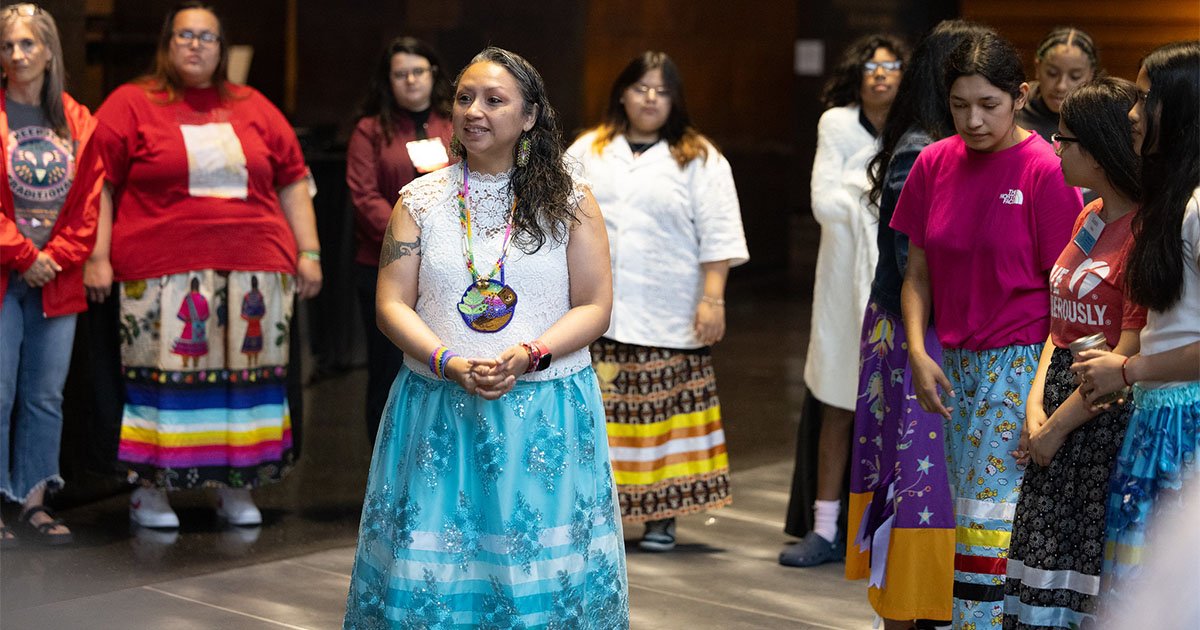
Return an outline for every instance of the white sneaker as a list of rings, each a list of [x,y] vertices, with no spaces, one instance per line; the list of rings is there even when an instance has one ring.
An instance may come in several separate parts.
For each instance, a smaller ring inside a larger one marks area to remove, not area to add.
[[[256,526],[262,523],[261,513],[255,504],[248,488],[234,488],[222,487],[217,489],[217,512],[219,517],[234,525],[245,526]]]
[[[157,488],[138,487],[130,496],[130,521],[140,526],[150,528],[162,528],[167,529],[178,528],[180,524],[177,515],[170,507],[165,490]]]

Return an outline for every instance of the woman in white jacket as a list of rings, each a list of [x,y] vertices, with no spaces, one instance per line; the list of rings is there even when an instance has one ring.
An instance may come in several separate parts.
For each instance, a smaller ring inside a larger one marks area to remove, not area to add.
[[[818,124],[818,143],[811,179],[811,210],[822,229],[815,274],[809,348],[803,373],[811,400],[805,404],[787,531],[804,539],[781,554],[780,563],[792,566],[812,566],[838,557],[840,503],[849,453],[858,380],[857,347],[877,258],[876,234],[877,212],[868,202],[867,164],[877,151],[876,138],[898,89],[908,48],[896,38],[876,33],[852,42],[825,88],[822,100],[827,108]],[[812,527],[806,526],[806,511],[815,495]],[[815,494],[812,489],[811,455],[816,448]]]

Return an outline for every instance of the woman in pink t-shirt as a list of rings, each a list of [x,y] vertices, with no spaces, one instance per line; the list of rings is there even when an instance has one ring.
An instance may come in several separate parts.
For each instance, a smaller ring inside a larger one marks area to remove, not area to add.
[[[1138,334],[1145,321],[1145,310],[1125,296],[1125,262],[1132,239],[1130,227],[1142,191],[1127,113],[1137,98],[1136,86],[1124,79],[1105,78],[1077,89],[1063,104],[1054,143],[1065,182],[1094,191],[1100,197],[1088,205],[1076,221],[1073,237],[1060,254],[1050,277],[1050,330],[1026,404],[1026,421],[1017,461],[1032,461],[1025,474],[1015,515],[1007,568],[1005,615],[1013,628],[1076,627],[1094,615],[1105,537],[1105,501],[1109,480],[1132,408],[1126,403],[1097,414],[1083,399],[1072,371],[1071,341],[1102,332],[1109,346],[1125,357],[1138,351]]]
[[[956,543],[953,620],[955,627],[999,628],[1003,622],[1005,559],[1022,475],[1012,455],[1025,420],[1025,401],[1049,326],[1049,271],[1065,244],[1082,204],[1078,192],[1064,183],[1050,144],[1015,123],[1015,113],[1024,105],[1028,91],[1019,57],[1011,44],[993,33],[985,33],[958,47],[947,63],[946,81],[956,135],[930,145],[918,157],[901,194],[891,226],[910,237],[910,250],[901,299],[915,393],[921,407],[944,416],[948,473],[955,497]],[[944,356],[940,365],[928,355],[923,340],[932,315]]]

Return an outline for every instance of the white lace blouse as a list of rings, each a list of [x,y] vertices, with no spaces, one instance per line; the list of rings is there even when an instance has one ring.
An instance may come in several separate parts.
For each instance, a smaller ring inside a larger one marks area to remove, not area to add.
[[[569,279],[566,255],[567,242],[559,243],[548,236],[545,244],[534,254],[527,254],[514,244],[510,246],[503,281],[515,291],[517,299],[512,319],[506,327],[494,333],[480,333],[469,328],[460,316],[458,304],[472,280],[465,262],[457,196],[463,186],[461,165],[452,165],[414,180],[401,190],[400,198],[420,229],[421,247],[416,312],[447,347],[464,357],[497,357],[509,346],[536,339],[571,308]],[[472,240],[476,270],[483,275],[489,274],[501,252],[507,216],[513,202],[509,189],[509,174],[489,175],[471,172],[469,183],[469,206],[472,218]],[[585,347],[562,356],[556,354],[549,369],[521,376],[522,380],[547,380],[566,376],[590,365],[590,354]],[[430,376],[427,357],[406,356],[405,364],[419,375]],[[581,185],[577,183],[571,201],[577,204],[584,194]]]

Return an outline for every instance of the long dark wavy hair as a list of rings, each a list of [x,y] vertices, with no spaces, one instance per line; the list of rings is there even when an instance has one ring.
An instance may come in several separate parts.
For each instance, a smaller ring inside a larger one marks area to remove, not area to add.
[[[661,72],[664,84],[670,94],[670,108],[667,119],[659,131],[659,136],[667,142],[672,155],[681,169],[697,157],[706,159],[710,148],[716,150],[715,145],[692,125],[686,104],[682,79],[677,66],[667,53],[659,51],[645,51],[630,61],[617,77],[612,86],[607,110],[604,121],[596,128],[596,136],[592,149],[598,153],[619,134],[627,133],[629,126],[629,119],[624,105],[621,101],[626,90],[635,84],[647,73],[658,68]]]
[[[174,19],[179,12],[196,9],[207,11],[216,18],[219,30],[218,36],[219,58],[211,80],[212,86],[216,88],[223,101],[233,97],[228,76],[228,47],[224,23],[212,5],[196,0],[186,0],[175,5],[165,18],[159,35],[153,68],[149,73],[135,80],[149,91],[163,91],[166,95],[166,103],[177,101],[185,87],[181,78],[170,60],[170,50],[174,37]]]
[[[71,134],[64,110],[63,92],[65,91],[65,69],[60,37],[55,21],[49,13],[34,4],[22,3],[6,7],[0,11],[0,35],[4,34],[14,24],[19,21],[24,21],[30,30],[36,34],[41,44],[50,52],[51,57],[45,69],[42,88],[40,109],[55,132],[63,139],[71,139]],[[0,86],[7,89],[7,77],[1,77]]]
[[[444,70],[439,56],[432,46],[417,38],[401,36],[389,43],[380,56],[375,69],[369,81],[367,91],[358,109],[357,118],[377,116],[385,144],[391,144],[394,132],[394,117],[401,112],[401,106],[397,103],[391,83],[391,59],[398,54],[407,54],[422,57],[428,61],[431,67],[433,82],[431,97],[431,110],[443,116],[449,117],[451,106],[452,88],[449,78]]]
[[[1145,128],[1141,149],[1143,205],[1132,221],[1134,244],[1128,262],[1127,284],[1132,301],[1151,309],[1165,312],[1182,298],[1184,265],[1181,228],[1183,214],[1193,192],[1200,184],[1200,84],[1200,40],[1168,44],[1153,51],[1143,59],[1142,64],[1151,84],[1142,109]]]
[[[870,60],[878,49],[882,48],[889,51],[907,67],[910,52],[906,43],[900,38],[886,34],[871,34],[856,39],[846,48],[840,61],[823,88],[821,100],[825,109],[861,103],[861,96],[864,72],[863,64]]]
[[[578,223],[577,209],[571,200],[574,183],[563,161],[564,150],[557,113],[548,101],[543,78],[530,63],[515,53],[496,47],[488,47],[476,55],[455,80],[455,85],[467,68],[478,63],[493,63],[502,67],[514,78],[520,89],[524,102],[523,112],[527,115],[537,111],[533,127],[521,136],[530,140],[529,158],[526,165],[515,169],[509,183],[511,192],[518,200],[514,213],[514,242],[524,253],[535,253],[550,238],[559,243],[565,243],[572,225]],[[513,147],[515,161],[518,142]]]
[[[1112,77],[1103,77],[1084,84],[1070,94],[1061,108],[1060,121],[1078,139],[1080,147],[1099,163],[1108,181],[1124,196],[1135,201],[1141,200],[1140,161],[1133,149],[1132,128],[1127,114],[1138,98],[1137,87],[1128,80]]]
[[[918,128],[936,141],[954,133],[953,119],[948,104],[948,89],[944,77],[946,60],[959,45],[971,38],[992,31],[988,27],[963,20],[945,20],[938,24],[918,45],[906,69],[905,74],[880,135],[880,150],[868,164],[868,174],[870,185],[869,197],[875,207],[879,204],[884,186],[886,169],[901,138],[911,128]]]

